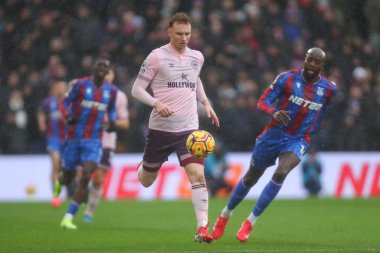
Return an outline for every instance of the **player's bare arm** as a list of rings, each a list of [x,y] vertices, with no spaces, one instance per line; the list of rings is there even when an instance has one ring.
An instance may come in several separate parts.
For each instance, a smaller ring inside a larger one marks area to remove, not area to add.
[[[278,110],[280,111],[276,111],[273,115],[273,118],[278,121],[281,125],[287,125],[290,120],[290,117],[287,111],[283,110]]]
[[[165,117],[169,117],[173,112],[167,105],[162,102],[158,100],[156,100],[153,105],[153,108],[158,112],[160,116]]]
[[[45,133],[47,129],[46,122],[46,117],[44,113],[45,112],[43,112],[39,110],[37,114],[37,118],[39,130],[41,133]]]
[[[221,127],[220,126],[219,120],[215,112],[209,103],[208,100],[205,100],[201,103],[204,105],[208,118],[210,118],[212,123],[213,124],[217,126],[217,127]]]

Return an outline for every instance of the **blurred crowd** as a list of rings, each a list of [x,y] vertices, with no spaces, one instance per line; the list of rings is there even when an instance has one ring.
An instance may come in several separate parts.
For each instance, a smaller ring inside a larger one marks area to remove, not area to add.
[[[304,56],[307,49],[314,46],[323,48],[327,54],[327,63],[322,74],[336,83],[339,91],[328,114],[313,139],[317,149],[324,151],[367,151],[380,149],[380,30],[380,1],[372,0],[235,0],[160,0],[133,1],[113,0],[59,0],[2,0],[0,7],[0,153],[9,154],[45,153],[45,136],[38,131],[36,112],[41,102],[48,94],[49,88],[54,80],[62,79],[68,82],[77,77],[89,75],[94,61],[99,56],[110,57],[116,73],[115,84],[128,94],[131,126],[127,132],[120,132],[117,150],[121,152],[142,152],[144,146],[148,115],[151,109],[130,97],[131,87],[143,61],[152,49],[168,43],[166,31],[169,18],[177,11],[185,11],[192,17],[193,26],[190,47],[202,51],[205,57],[205,63],[201,75],[206,91],[221,121],[221,129],[212,127],[204,113],[200,110],[200,128],[208,130],[222,140],[227,151],[250,151],[256,138],[268,120],[267,116],[257,110],[257,100],[261,93],[275,78],[277,74],[291,68],[302,67]]]

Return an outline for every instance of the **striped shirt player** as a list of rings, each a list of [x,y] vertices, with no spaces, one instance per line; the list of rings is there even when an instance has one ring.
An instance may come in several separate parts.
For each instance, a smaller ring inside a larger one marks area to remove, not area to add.
[[[45,98],[42,103],[40,109],[41,112],[44,113],[44,118],[46,127],[47,147],[47,152],[61,152],[65,135],[65,122],[59,110],[59,106],[60,100],[55,96],[50,96]]]
[[[92,161],[99,164],[101,153],[101,143],[104,125],[104,118],[107,112],[110,121],[116,121],[116,114],[115,101],[117,89],[114,85],[105,82],[101,87],[97,88],[92,81],[92,77],[84,77],[76,81],[73,85],[67,96],[64,100],[61,110],[64,116],[72,115],[76,120],[76,124],[69,125],[66,130],[66,142],[63,157],[63,165],[64,169],[75,169],[77,165],[84,161]],[[82,148],[82,152],[77,151]]]
[[[241,202],[263,174],[266,168],[274,164],[279,157],[278,165],[271,179],[262,191],[252,211],[242,224],[236,235],[241,242],[247,241],[257,219],[274,199],[280,190],[286,177],[291,170],[296,167],[308,149],[310,142],[310,135],[316,130],[326,111],[329,106],[331,99],[336,93],[336,85],[320,75],[325,62],[325,52],[319,48],[310,48],[306,54],[303,69],[294,69],[280,74],[261,96],[257,107],[273,118],[267,125],[256,141],[253,151],[249,169],[239,182],[213,228],[213,236],[215,240],[222,236],[233,209]]]
[[[284,139],[288,138],[299,142],[299,146],[293,146],[290,151],[296,153],[300,160],[306,152],[310,142],[310,135],[316,130],[328,107],[331,98],[336,92],[336,88],[334,84],[322,76],[316,83],[307,83],[302,76],[302,69],[296,69],[280,74],[274,81],[264,92],[260,98],[258,103],[258,107],[267,114],[271,116],[275,112],[279,110],[286,110],[291,120],[286,125],[282,125],[274,118],[268,123],[258,139],[261,142],[265,142],[269,146],[278,147],[277,143],[279,143]],[[266,154],[256,148],[254,157],[259,156],[254,160],[259,168],[265,168],[274,164],[279,152],[272,150],[267,150]],[[276,136],[276,138],[271,138],[275,143],[268,144],[266,136]],[[277,106],[272,104],[277,101]],[[259,157],[266,157],[262,159]],[[270,157],[271,153],[273,157]]]
[[[39,109],[38,108],[37,116],[39,129],[42,133],[46,134],[47,145],[47,149],[49,156],[51,160],[51,171],[50,178],[53,186],[55,181],[58,179],[61,168],[61,155],[63,147],[65,132],[65,122],[59,110],[59,105],[60,101],[64,96],[66,92],[66,83],[61,80],[55,80],[52,85],[50,91],[50,96],[44,99]],[[60,197],[52,197],[51,203],[53,207],[59,207],[61,203]]]
[[[75,176],[75,170],[78,165],[81,165],[82,169],[81,177],[73,195],[73,197],[60,224],[62,228],[74,230],[78,227],[71,223],[81,204],[85,199],[91,175],[97,167],[101,157],[102,149],[101,142],[104,126],[104,121],[106,114],[108,117],[108,125],[105,131],[115,131],[116,110],[115,104],[117,89],[114,85],[110,84],[105,78],[110,69],[110,62],[106,59],[97,59],[94,64],[92,76],[79,79],[72,85],[71,89],[62,104],[61,109],[66,120],[69,125],[66,134],[66,139],[63,154],[63,173],[54,187],[54,196],[59,195],[61,189],[61,185],[69,185]]]
[[[89,191],[86,208],[84,212],[83,220],[87,223],[92,223],[95,209],[100,202],[103,190],[102,187],[107,171],[111,168],[111,161],[117,142],[117,136],[116,132],[108,132],[104,131],[102,139],[102,156],[99,164],[97,169],[91,178],[91,181],[89,187]],[[122,90],[118,89],[116,97],[116,113],[117,117],[116,122],[116,126],[120,129],[127,129],[129,126],[129,121],[128,102],[126,94]]]

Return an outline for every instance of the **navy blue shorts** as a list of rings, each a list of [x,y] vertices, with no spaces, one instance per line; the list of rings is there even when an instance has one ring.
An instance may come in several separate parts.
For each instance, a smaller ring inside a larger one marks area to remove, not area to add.
[[[102,153],[102,144],[100,139],[92,139],[88,140],[66,140],[63,148],[62,159],[62,165],[65,170],[74,170],[79,165],[86,161],[91,162],[95,162],[93,163],[99,164]]]
[[[63,149],[63,147],[64,141],[57,137],[48,137],[47,140],[47,151],[50,153],[56,152],[61,153]]]
[[[269,129],[262,135],[257,139],[252,155],[251,162],[256,168],[265,169],[270,166],[274,165],[276,160],[279,155],[288,152],[292,152],[301,160],[303,156],[308,150],[309,143],[304,140],[299,138],[295,138],[282,130],[278,128],[274,127]]]

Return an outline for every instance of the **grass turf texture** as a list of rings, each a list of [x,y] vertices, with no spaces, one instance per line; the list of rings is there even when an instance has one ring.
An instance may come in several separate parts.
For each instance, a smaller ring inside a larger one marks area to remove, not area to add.
[[[193,239],[196,228],[194,212],[190,201],[157,201],[147,202],[132,201],[102,202],[98,208],[93,225],[82,222],[84,206],[80,209],[74,221],[79,228],[76,232],[60,229],[59,224],[69,202],[64,203],[59,209],[53,209],[49,203],[0,203],[0,252],[14,253],[19,252],[101,252],[105,253],[126,252],[266,252],[380,252],[380,199],[335,200],[331,199],[310,199],[308,200],[275,200],[258,221],[250,238],[246,243],[240,243],[234,235],[252,208],[254,201],[243,201],[235,211],[228,225],[224,236],[210,245],[195,243]],[[210,221],[212,226],[227,199],[211,199],[210,204]]]

